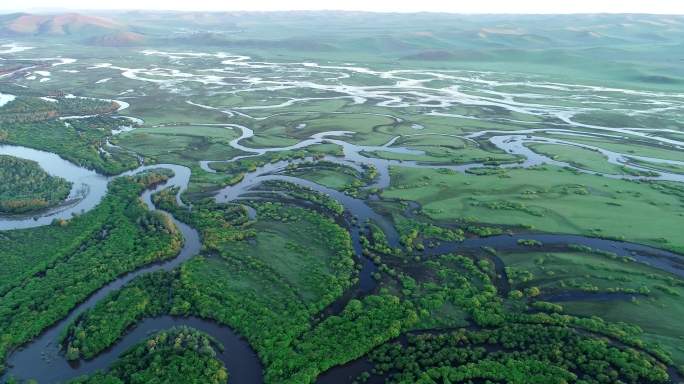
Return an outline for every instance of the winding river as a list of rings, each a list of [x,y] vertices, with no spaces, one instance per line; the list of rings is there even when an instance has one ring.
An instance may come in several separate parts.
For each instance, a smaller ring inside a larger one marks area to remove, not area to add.
[[[342,96],[318,98],[293,98],[276,105],[247,106],[226,110],[187,101],[198,108],[215,109],[229,116],[238,115],[248,119],[261,120],[269,117],[252,117],[243,111],[280,108],[303,101],[348,98],[358,105],[370,100],[377,100],[376,106],[392,108],[415,107],[431,108],[465,105],[501,108],[511,112],[551,118],[570,126],[592,130],[580,134],[598,137],[609,134],[630,135],[682,149],[682,141],[652,136],[652,130],[632,128],[609,128],[579,123],[574,120],[575,116],[590,109],[567,110],[563,108],[515,101],[511,95],[490,91],[488,96],[469,95],[453,86],[436,91],[423,85],[428,81],[408,78],[410,74],[464,82],[461,72],[441,73],[422,71],[374,71],[367,68],[348,66],[327,66],[310,63],[279,64],[249,61],[249,57],[223,54],[201,56],[177,53],[174,61],[195,57],[215,57],[224,65],[248,69],[271,68],[275,65],[297,72],[315,71],[333,74],[337,80],[362,74],[395,81],[402,93],[384,86],[367,87],[255,78],[240,79],[240,83],[248,83],[250,88],[236,90],[229,93],[272,91],[290,88],[302,88],[341,93]],[[61,320],[9,356],[6,377],[11,375],[21,379],[35,378],[42,382],[59,382],[106,368],[125,350],[152,332],[178,325],[188,325],[206,332],[222,343],[226,349],[216,355],[226,365],[233,383],[259,383],[263,381],[261,363],[249,344],[229,328],[204,319],[163,316],[144,320],[138,324],[111,348],[91,360],[70,363],[65,359],[58,342],[59,333],[80,315],[105,297],[140,275],[160,270],[171,270],[200,252],[201,241],[197,231],[165,212],[179,229],[185,240],[182,249],[174,259],[150,265],[119,277],[96,291]],[[175,175],[166,182],[143,193],[142,198],[151,211],[156,209],[151,200],[152,193],[168,187],[178,187],[177,201],[182,207],[181,193],[187,189],[191,174],[189,168],[172,164],[143,166],[114,177],[107,177],[69,162],[52,153],[18,146],[0,145],[0,153],[36,161],[51,175],[62,177],[73,183],[72,191],[64,204],[31,217],[0,217],[0,231],[49,225],[54,219],[66,219],[93,209],[107,193],[107,185],[113,178],[161,168],[173,171]],[[331,143],[342,147],[343,157],[327,156],[322,159],[361,171],[363,167],[374,167],[379,175],[368,188],[386,189],[390,184],[390,166],[419,168],[448,169],[460,172],[488,166],[480,163],[453,165],[382,159],[371,157],[374,152],[421,155],[423,151],[395,146],[399,136],[380,146],[355,145],[344,140],[352,132],[334,131],[318,133],[291,146],[272,148],[251,148],[241,143],[254,136],[253,130],[241,124],[223,124],[226,128],[240,130],[240,136],[230,142],[230,146],[247,154],[220,161],[201,161],[200,168],[207,172],[215,172],[211,165],[265,154],[300,149],[316,144]],[[510,251],[526,248],[517,243],[520,238],[542,241],[545,247],[578,244],[628,257],[684,278],[684,258],[680,255],[643,245],[574,235],[528,234],[470,239],[457,243],[442,243],[437,247],[428,249],[426,253],[435,254],[487,247]],[[485,131],[457,137],[477,144],[476,139],[485,139],[500,151],[514,155],[521,160],[501,167],[527,167],[545,164],[568,167],[590,175],[598,172],[578,168],[534,152],[528,145],[538,143],[574,146],[599,152],[611,163],[643,172],[652,170],[633,163],[633,159],[658,164],[684,166],[684,162],[622,154],[570,141],[539,136],[534,134],[559,132],[571,135],[579,134],[570,130],[546,129],[511,131]],[[238,184],[218,190],[213,197],[220,203],[234,202],[259,192],[258,186],[267,181],[283,181],[303,186],[328,195],[339,202],[359,223],[374,222],[384,231],[391,246],[399,247],[399,236],[391,220],[379,214],[365,201],[310,181],[284,174],[290,164],[315,160],[310,158],[266,164],[249,173]],[[163,87],[172,87],[186,81],[196,81],[206,84],[226,85],[226,79],[215,75],[193,75],[177,71],[169,74],[165,68],[137,69],[118,67],[105,63],[92,68],[116,70],[129,79],[156,83]],[[589,98],[584,92],[621,92],[625,91],[547,83],[511,83],[482,79],[467,79],[476,86],[520,86],[552,89]],[[361,226],[350,224],[349,229],[360,265],[360,292],[371,292],[376,284],[371,275],[378,268],[362,255],[360,242]],[[634,180],[659,180],[684,182],[684,175],[657,170],[657,176],[603,175],[607,177]],[[324,382],[344,382],[346,375],[333,377],[326,373]],[[672,95],[666,101],[676,106],[684,95]],[[144,51],[145,55],[171,55],[160,51]],[[433,110],[427,114],[460,117]],[[642,92],[645,96],[656,98],[664,96]],[[121,111],[129,105],[119,101]],[[390,115],[398,125],[403,120]],[[10,96],[0,96],[5,103]],[[416,131],[422,127],[414,124]]]
[[[72,310],[69,315],[45,331],[37,338],[11,354],[8,360],[9,369],[7,374],[23,379],[34,378],[42,382],[60,382],[109,366],[119,354],[153,331],[183,324],[195,327],[208,333],[223,343],[226,349],[217,355],[228,369],[234,383],[257,383],[261,381],[261,365],[257,356],[247,343],[229,328],[204,319],[162,317],[145,320],[136,326],[111,348],[91,360],[70,363],[64,357],[57,340],[61,331],[85,311],[91,308],[108,294],[119,289],[137,276],[159,270],[171,270],[198,253],[201,247],[199,235],[196,230],[169,215],[185,239],[183,247],[176,258],[147,266],[120,277],[96,291],[85,301]],[[0,147],[0,153],[37,161],[48,173],[66,178],[74,183],[74,195],[78,201],[67,206],[50,211],[37,218],[0,218],[0,229],[26,228],[49,224],[54,218],[68,218],[74,213],[82,213],[96,206],[106,194],[107,184],[111,179],[75,165],[51,153],[22,147],[5,145]],[[529,234],[512,236],[507,235],[470,239],[457,243],[442,243],[437,247],[428,249],[425,253],[438,254],[488,246],[500,250],[524,250],[517,240],[522,238],[542,241],[545,246],[578,244],[631,257],[684,278],[684,260],[680,255],[642,245],[573,235]],[[314,161],[311,158],[265,164],[247,175],[238,183],[215,192],[216,202],[225,203],[248,197],[251,192],[259,192],[258,186],[267,181],[282,181],[304,186],[328,195],[339,202],[361,223],[367,220],[373,221],[385,232],[391,246],[399,246],[399,237],[391,221],[376,212],[364,201],[307,180],[282,174],[290,164]],[[389,172],[382,172],[392,165],[423,167],[415,162],[397,162],[366,157],[360,154],[374,147],[360,147],[332,139],[327,139],[343,146],[345,155],[342,159],[330,156],[323,159],[344,165],[355,164],[371,164],[381,171],[377,185],[383,187],[389,184]],[[187,188],[190,177],[190,169],[170,163],[138,167],[121,175],[133,175],[150,169],[170,169],[175,175],[165,183],[143,193],[142,199],[150,209],[156,209],[151,200],[152,193],[168,187],[178,187],[177,202],[184,205],[179,195]],[[361,291],[368,292],[376,286],[371,274],[377,268],[369,259],[361,258]],[[350,229],[357,255],[361,257],[360,228],[354,225]],[[393,148],[388,145],[376,148]]]
[[[0,145],[0,154],[35,161],[50,175],[63,178],[72,183],[72,189],[66,203],[42,213],[36,217],[18,216],[4,217],[0,216],[0,230],[7,230],[42,226],[50,224],[53,220],[70,218],[74,214],[79,214],[91,210],[101,201],[107,190],[108,178],[95,172],[76,165],[52,153],[24,147],[5,145]]]

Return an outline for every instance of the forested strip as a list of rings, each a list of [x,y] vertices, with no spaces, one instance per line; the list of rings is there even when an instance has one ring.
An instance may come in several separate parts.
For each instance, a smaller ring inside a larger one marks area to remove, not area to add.
[[[3,123],[0,127],[0,143],[14,144],[43,150],[57,154],[61,157],[74,163],[107,175],[115,175],[127,170],[134,168],[138,165],[138,160],[132,154],[106,147],[106,140],[111,134],[112,129],[117,129],[122,121],[108,117],[90,117],[92,118],[76,119],[66,121],[56,120],[43,121],[34,123],[21,122]]]
[[[61,221],[47,228],[12,231],[5,236],[0,254],[0,260],[5,258],[6,249],[11,252],[7,257],[12,258],[11,251],[22,248],[11,244],[32,241],[34,231],[49,232],[56,238],[68,237],[56,242],[54,252],[61,257],[44,264],[45,268],[32,275],[24,275],[23,279],[5,288],[0,299],[0,355],[3,359],[9,351],[38,335],[44,329],[67,315],[69,311],[103,285],[124,273],[158,260],[174,257],[182,245],[182,237],[173,224],[162,214],[148,211],[143,203],[138,198],[143,189],[164,180],[167,176],[156,174],[147,174],[137,177],[119,178],[110,183],[109,193],[99,206],[90,212],[67,221]],[[75,234],[67,229],[71,226],[81,227],[85,223],[89,231],[79,236],[77,245],[67,239]],[[63,245],[65,249],[58,249],[58,245]]]
[[[0,155],[0,213],[8,213],[12,214],[23,213],[44,208],[58,204],[69,195],[72,184],[64,179],[48,175],[36,162],[3,155]]]
[[[120,105],[112,101],[84,98],[69,98],[63,97],[55,98],[55,102],[47,101],[37,97],[32,97],[20,96],[0,108],[0,122],[5,123],[18,123],[35,122],[58,118],[59,117],[77,115],[94,115],[110,113],[116,111]]]
[[[136,345],[126,352],[106,371],[72,381],[73,384],[152,384],[175,383],[198,384],[226,384],[229,375],[222,363],[215,357],[216,353],[214,348],[221,348],[215,341],[203,333],[188,327],[180,327],[160,332]]]

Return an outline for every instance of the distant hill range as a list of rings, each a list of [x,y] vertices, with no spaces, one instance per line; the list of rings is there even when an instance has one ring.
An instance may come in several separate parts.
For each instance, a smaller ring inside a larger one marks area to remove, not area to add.
[[[255,12],[110,11],[91,13],[30,14],[22,13],[0,15],[0,39],[51,39],[97,47],[134,47],[145,45],[160,48],[240,53],[255,56],[279,56],[294,60],[308,59],[353,62],[362,59],[388,63],[401,61],[409,65],[428,65],[437,67],[480,68],[483,63],[497,70],[504,62],[526,67],[531,64],[550,68],[562,64],[580,71],[593,70],[600,63],[617,78],[658,86],[684,84],[684,16],[633,14],[542,15],[470,15],[427,13],[406,14],[329,11]]]
[[[102,17],[81,15],[82,14],[72,13],[49,15],[39,15],[23,13],[4,15],[0,17],[0,33],[7,35],[59,36],[81,34],[91,34],[115,31],[125,29],[125,26],[116,21]]]
[[[24,36],[43,37],[75,37],[89,44],[107,46],[127,46],[141,44],[145,39],[144,35],[131,31],[126,24],[109,18],[73,13],[42,15],[23,13],[0,15],[0,36],[9,37],[20,37]]]

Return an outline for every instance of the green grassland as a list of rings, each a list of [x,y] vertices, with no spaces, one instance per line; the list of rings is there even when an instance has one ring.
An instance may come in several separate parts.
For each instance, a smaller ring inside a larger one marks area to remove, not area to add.
[[[350,262],[351,245],[347,244],[347,249],[330,249],[328,236],[321,233],[327,228],[319,227],[319,223],[303,220],[294,225],[288,220],[282,221],[259,220],[253,227],[256,232],[256,236],[250,244],[244,243],[232,244],[222,250],[226,257],[234,257],[239,253],[240,257],[253,258],[268,266],[276,273],[284,278],[288,285],[300,293],[304,303],[318,306],[320,301],[330,301],[323,297],[327,295],[333,297],[338,295],[321,290],[321,287],[335,286],[337,277],[343,279],[343,276],[336,276],[334,266],[340,256]],[[285,214],[295,217],[303,213],[295,210]]]
[[[136,102],[131,105],[130,109],[125,111],[128,115],[139,117],[145,120],[146,125],[151,126],[166,124],[210,124],[227,123],[226,115],[218,111],[206,109],[191,105],[185,102],[187,99],[161,92],[157,89],[151,89],[152,97],[136,97]],[[189,99],[194,101],[194,97]],[[159,107],[163,104],[163,108]]]
[[[250,121],[247,125],[255,131],[255,138],[243,141],[245,145],[251,147],[270,147],[291,145],[315,134],[330,131],[350,131],[355,133],[347,140],[352,143],[363,145],[381,145],[393,138],[392,134],[377,132],[382,127],[393,126],[394,120],[388,117],[371,115],[357,115],[349,113],[326,113],[339,111],[336,109],[329,110],[327,105],[319,107],[315,104],[307,103],[307,111],[317,111],[317,113],[302,115],[298,113],[291,114],[274,116],[256,123]],[[341,111],[348,111],[344,107]]]
[[[372,153],[373,156],[387,159],[417,161],[423,163],[454,164],[463,164],[485,162],[499,162],[504,163],[518,160],[515,156],[497,151],[488,151],[473,143],[457,137],[434,134],[416,134],[404,136],[395,142],[394,146],[401,146],[426,152],[423,154],[416,154],[396,153],[384,151],[376,151]]]
[[[680,192],[672,194],[658,188],[659,183],[644,183],[601,178],[548,166],[535,169],[511,169],[500,174],[474,175],[435,170],[414,170],[397,167],[392,169],[392,187],[383,193],[384,197],[418,201],[423,207],[424,211],[437,220],[448,221],[470,218],[482,223],[524,226],[551,233],[573,233],[604,237],[618,238],[663,247],[682,252],[684,246],[678,228],[684,216],[684,207]]]
[[[597,316],[612,322],[621,322],[638,325],[644,332],[643,339],[648,342],[657,342],[670,353],[679,365],[684,364],[684,352],[681,348],[681,325],[677,319],[684,315],[679,302],[684,291],[684,285],[680,279],[644,265],[608,254],[587,252],[551,253],[532,252],[521,254],[502,254],[501,258],[506,265],[508,276],[513,288],[522,291],[528,290],[532,287],[539,287],[542,297],[569,291],[590,293],[586,298],[559,302],[566,313],[582,316]],[[612,299],[600,300],[591,300],[591,293],[619,293],[632,294],[633,298],[616,296]]]
[[[302,176],[302,178],[313,181],[324,186],[335,189],[340,190],[353,184],[357,178],[353,175],[347,173],[343,173],[333,170],[323,169],[309,172]]]
[[[656,163],[648,161],[634,160],[633,163],[639,166],[641,166],[651,170],[668,172],[673,173],[684,174],[684,165],[673,164],[661,163]]]
[[[352,175],[345,173],[341,173],[330,170],[323,170],[319,171],[315,171],[308,174],[304,178],[308,179],[322,185],[335,189],[342,189],[347,186],[351,185],[351,184],[358,179]]]
[[[634,155],[664,159],[669,160],[684,161],[684,154],[680,151],[670,148],[658,146],[641,142],[637,140],[613,140],[591,137],[575,137],[569,136],[564,138],[565,140],[599,147],[608,150],[617,152],[629,156],[630,154]]]
[[[199,166],[199,160],[225,160],[244,153],[231,147],[227,144],[238,135],[233,130],[227,127],[205,126],[188,126],[180,125],[149,128],[141,128],[117,136],[113,142],[127,149],[132,150],[141,155],[147,164],[170,163],[184,165],[192,169],[191,180],[188,191],[192,193],[215,188],[226,183],[225,176],[205,172]]]
[[[133,150],[153,162],[182,164],[188,166],[197,164],[201,160],[225,160],[243,153],[227,145],[230,141],[238,136],[233,130],[227,127],[195,126],[167,126],[155,128],[142,128],[123,134],[115,140],[117,144]]]
[[[336,190],[344,190],[349,188],[361,186],[363,177],[361,173],[349,167],[341,166],[336,164],[328,163],[323,164],[319,163],[312,166],[304,165],[288,171],[288,174],[299,177]]]
[[[573,146],[548,144],[533,144],[528,146],[534,151],[559,161],[567,163],[572,166],[578,168],[605,174],[620,174],[624,173],[623,169],[619,166],[607,162],[605,157],[601,153],[587,149]]]

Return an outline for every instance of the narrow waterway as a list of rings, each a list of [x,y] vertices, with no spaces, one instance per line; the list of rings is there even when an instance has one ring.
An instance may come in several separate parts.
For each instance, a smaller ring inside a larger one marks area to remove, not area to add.
[[[69,315],[41,334],[38,338],[11,354],[8,360],[9,369],[7,373],[21,379],[34,378],[42,382],[60,382],[105,368],[124,350],[142,339],[153,330],[184,324],[200,328],[225,344],[226,350],[218,356],[228,368],[234,382],[254,383],[262,380],[261,365],[254,351],[229,328],[199,319],[163,317],[145,320],[137,325],[110,349],[91,360],[71,363],[66,360],[57,341],[61,331],[85,311],[91,308],[109,293],[119,289],[137,276],[159,270],[170,270],[200,252],[201,244],[197,231],[171,217],[185,239],[182,250],[176,258],[160,263],[152,264],[114,280],[94,293],[84,302],[71,311]],[[680,255],[642,245],[573,235],[532,234],[511,236],[506,235],[468,239],[463,242],[443,243],[425,252],[436,254],[488,247],[504,251],[530,251],[526,248],[516,241],[523,238],[541,241],[545,246],[577,244],[634,258],[638,261],[684,277],[684,260]],[[399,246],[399,236],[391,221],[376,212],[364,201],[305,179],[279,174],[291,164],[314,160],[306,159],[269,163],[246,175],[240,183],[215,192],[216,202],[231,202],[246,195],[265,181],[282,181],[296,184],[326,194],[340,203],[361,224],[370,221],[376,224],[384,231],[391,246]],[[79,202],[65,209],[47,213],[40,218],[0,218],[0,228],[11,229],[45,225],[57,217],[69,217],[72,212],[84,212],[96,206],[106,193],[106,185],[111,179],[74,165],[51,153],[15,146],[1,146],[1,153],[35,160],[52,175],[67,176],[70,181],[90,186]],[[143,193],[142,198],[150,209],[156,209],[151,200],[152,193],[168,187],[178,187],[177,203],[183,205],[180,195],[188,186],[191,171],[182,165],[162,164],[141,167],[123,174],[132,175],[151,169],[170,169],[175,175],[165,183]],[[356,255],[360,257],[361,271],[360,293],[371,291],[376,283],[371,275],[378,268],[369,260],[361,256],[360,226],[350,226]],[[373,159],[360,155],[361,150],[355,146],[345,146],[346,159],[327,156],[323,159],[345,165],[349,162],[366,164],[370,163],[382,170],[388,168],[393,161]],[[385,176],[380,175],[380,186],[389,185],[389,175]],[[415,162],[395,162],[399,165],[421,167]],[[325,382],[330,382],[330,375],[325,375]]]
[[[675,139],[658,136],[655,129],[605,127],[578,122],[580,114],[594,111],[596,102],[613,95],[637,95],[654,105],[638,112],[655,115],[663,113],[663,104],[676,113],[680,110],[682,95],[555,83],[536,80],[502,81],[496,74],[480,73],[476,76],[460,71],[414,70],[378,70],[352,65],[323,65],[311,62],[272,63],[253,60],[249,57],[224,54],[148,51],[142,54],[175,59],[212,58],[221,64],[216,73],[238,69],[246,76],[234,78],[201,72],[193,73],[188,65],[182,71],[153,65],[147,68],[125,68],[106,63],[96,64],[88,69],[118,72],[128,80],[155,83],[170,89],[185,82],[197,82],[215,87],[228,87],[233,94],[294,88],[335,93],[340,96],[314,98],[293,97],[274,105],[245,105],[226,110],[187,101],[193,105],[256,121],[287,113],[278,109],[313,100],[349,99],[355,104],[373,104],[377,107],[430,109],[426,115],[487,120],[517,126],[525,122],[487,111],[479,116],[454,115],[448,108],[455,106],[481,107],[534,117],[541,121],[525,123],[576,129],[526,129],[514,131],[483,131],[464,136],[450,135],[478,145],[477,138],[485,139],[501,152],[513,155],[520,160],[502,167],[527,167],[545,164],[570,168],[589,174],[598,174],[591,170],[581,169],[534,152],[528,145],[539,143],[575,146],[600,152],[610,163],[643,172],[652,170],[633,164],[633,160],[663,165],[684,165],[680,162],[622,154],[583,144],[540,136],[551,132],[594,137],[638,138],[680,150],[684,143]],[[227,349],[218,356],[227,367],[233,383],[260,383],[263,371],[254,352],[228,328],[197,318],[174,318],[166,316],[142,321],[110,349],[94,359],[73,365],[66,361],[56,341],[59,334],[68,324],[107,295],[144,273],[172,269],[198,253],[201,245],[197,231],[172,218],[185,240],[182,250],[174,259],[150,265],[120,277],[95,292],[63,319],[9,356],[10,373],[22,379],[36,377],[42,382],[64,381],[79,375],[106,368],[121,352],[155,330],[183,324],[205,331],[223,343]],[[380,146],[355,145],[345,141],[351,132],[337,131],[317,133],[293,145],[276,148],[251,148],[243,143],[255,135],[247,125],[223,124],[226,128],[240,130],[240,136],[229,143],[231,147],[246,154],[221,161],[200,161],[200,168],[213,173],[212,164],[232,162],[242,158],[305,148],[316,144],[331,143],[343,147],[343,157],[328,156],[324,159],[359,170],[361,166],[374,167],[379,175],[368,188],[387,188],[390,184],[390,167],[444,168],[460,172],[487,166],[481,163],[463,164],[426,164],[415,161],[391,160],[371,157],[378,152],[388,155],[422,155],[423,151],[396,146],[399,135]],[[62,177],[73,183],[71,194],[63,205],[30,216],[0,217],[0,231],[49,225],[54,219],[66,219],[93,209],[106,195],[109,178],[73,164],[51,153],[23,147],[1,145],[0,153],[37,161],[49,174]],[[399,236],[391,221],[376,212],[364,201],[306,180],[281,174],[294,161],[266,165],[246,175],[240,183],[217,192],[216,202],[230,202],[247,195],[265,181],[276,180],[298,184],[329,195],[341,203],[358,224],[349,226],[354,248],[360,259],[360,293],[372,291],[376,284],[371,274],[378,268],[362,255],[360,241],[362,226],[366,221],[374,222],[384,231],[391,246],[399,246]],[[444,243],[425,252],[432,254],[463,251],[491,247],[499,251],[530,251],[516,242],[522,238],[544,242],[542,249],[578,244],[628,257],[679,276],[684,276],[683,256],[642,245],[573,235],[535,234],[469,239],[461,243]],[[176,197],[179,205],[185,206],[180,196],[189,184],[190,170],[182,166],[166,164],[141,167],[123,175],[132,175],[149,169],[162,168],[173,170],[174,177],[153,190],[174,186],[180,189]],[[607,177],[632,180],[660,180],[684,182],[684,175],[657,170],[658,176],[601,175]],[[543,104],[548,89],[578,103],[580,107]],[[334,369],[322,376],[322,382],[346,383],[350,371]],[[343,79],[370,76],[384,86],[345,85]],[[32,48],[9,44],[0,53],[15,53]],[[246,111],[275,110],[270,116],[252,117]],[[431,88],[426,85],[431,79],[450,82],[442,88]],[[141,196],[149,208],[155,210],[149,189]],[[74,59],[37,59],[57,62],[53,66],[74,63]],[[35,67],[29,66],[1,76],[7,79]],[[0,94],[0,106],[12,101],[14,95]],[[307,80],[298,79],[302,72],[324,75],[321,81],[310,74]],[[403,120],[392,115],[364,113],[369,115],[386,116],[399,125]],[[518,99],[521,88],[533,101]],[[117,134],[133,129],[132,125],[112,132]],[[128,107],[128,103],[112,100],[119,104],[119,111]],[[414,130],[429,128],[419,124],[410,124]],[[142,121],[127,117],[139,125]],[[114,147],[107,141],[104,147]]]
[[[193,326],[205,331],[226,344],[226,350],[218,356],[228,368],[234,382],[254,383],[262,380],[261,365],[255,353],[227,327],[195,318],[179,318],[163,317],[145,320],[137,325],[110,349],[91,360],[71,363],[65,359],[57,341],[61,331],[85,311],[91,308],[109,293],[119,289],[137,276],[159,270],[171,270],[198,253],[201,245],[198,232],[170,216],[184,237],[184,245],[178,256],[171,260],[150,265],[120,277],[95,292],[85,301],[72,310],[69,315],[45,331],[37,338],[11,354],[8,360],[9,369],[7,373],[21,379],[34,378],[42,382],[56,382],[63,381],[107,367],[120,353],[153,330],[181,324]],[[361,265],[359,294],[371,292],[377,284],[371,275],[378,269],[370,260],[362,256],[360,240],[362,224],[372,221],[382,229],[392,247],[399,247],[399,236],[392,222],[376,212],[364,201],[308,180],[282,174],[291,164],[316,161],[310,158],[266,164],[249,173],[237,184],[217,191],[213,197],[220,203],[232,202],[247,196],[263,183],[269,181],[282,181],[299,185],[327,195],[341,203],[359,225],[350,225],[349,230],[352,237],[354,249]],[[52,153],[18,146],[1,145],[0,153],[36,161],[51,175],[62,177],[73,183],[73,188],[67,203],[32,217],[0,217],[0,230],[27,228],[51,224],[53,220],[87,212],[97,206],[107,192],[107,185],[112,179],[73,164]],[[486,247],[504,251],[530,251],[516,242],[521,238],[541,241],[546,246],[577,244],[635,259],[659,269],[684,277],[684,259],[680,255],[643,245],[574,235],[531,234],[511,236],[506,235],[471,239],[456,243],[443,243],[426,251],[430,255]],[[403,154],[417,154],[422,152],[400,147],[393,147],[396,138],[381,146],[362,146],[350,144],[334,137],[344,136],[347,132],[326,132],[289,147],[254,150],[240,145],[240,141],[254,134],[245,127],[237,126],[243,128],[243,135],[230,143],[236,148],[256,156],[269,152],[286,151],[326,142],[343,146],[344,157],[326,156],[322,159],[361,171],[361,166],[373,166],[379,175],[370,187],[385,188],[390,185],[389,167],[396,166],[423,168],[444,168],[463,172],[484,164],[448,165],[432,165],[409,161],[390,160],[367,157],[369,153],[380,151]],[[152,169],[166,169],[174,171],[174,176],[166,182],[143,193],[142,198],[151,210],[156,209],[151,200],[152,193],[168,187],[180,188],[176,198],[179,206],[186,206],[180,197],[190,181],[190,170],[186,167],[170,164],[160,164],[141,167],[114,177],[128,176]],[[525,144],[541,140],[518,136],[499,136],[491,140],[498,148],[525,158],[524,162],[509,166],[531,166],[544,163],[563,166],[567,165],[534,153]],[[608,175],[615,178],[682,181],[680,175],[661,174],[658,178],[637,177],[625,175]],[[606,152],[612,163],[623,164],[625,160],[617,154]],[[211,162],[202,162],[202,169],[211,170]],[[241,156],[224,161],[230,163],[246,156]],[[325,375],[327,383],[331,376]]]
[[[12,216],[0,216],[0,230],[8,230],[35,227],[49,225],[54,219],[70,219],[72,215],[86,212],[94,208],[102,199],[107,191],[108,178],[88,169],[78,166],[52,153],[25,147],[9,145],[0,145],[0,155],[7,155],[37,162],[44,171],[52,176],[60,177],[72,183],[72,189],[65,203],[37,214]]]

